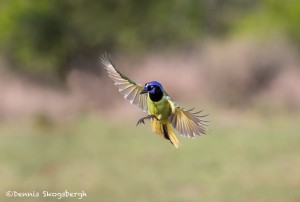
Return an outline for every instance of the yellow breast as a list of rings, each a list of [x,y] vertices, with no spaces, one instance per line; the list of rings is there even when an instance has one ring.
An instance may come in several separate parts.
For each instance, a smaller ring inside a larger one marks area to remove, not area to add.
[[[153,102],[148,96],[148,113],[154,115],[159,119],[161,123],[167,122],[168,120],[169,115],[171,110],[171,108],[168,101],[163,97],[160,101],[156,102]]]

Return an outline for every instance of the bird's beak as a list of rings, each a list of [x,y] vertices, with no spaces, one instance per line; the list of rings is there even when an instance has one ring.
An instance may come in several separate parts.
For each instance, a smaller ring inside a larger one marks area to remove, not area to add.
[[[141,94],[148,93],[148,91],[144,89],[139,93]]]

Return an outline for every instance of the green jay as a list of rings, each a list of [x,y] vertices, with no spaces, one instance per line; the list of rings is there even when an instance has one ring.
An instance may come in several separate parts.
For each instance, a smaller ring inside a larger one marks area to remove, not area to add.
[[[145,120],[150,119],[152,122],[152,131],[170,141],[177,149],[180,144],[174,132],[173,127],[184,137],[192,138],[198,135],[206,134],[205,126],[207,121],[203,119],[207,115],[199,115],[202,111],[193,112],[193,109],[187,110],[182,108],[176,103],[170,97],[159,82],[155,81],[148,82],[143,86],[130,79],[117,70],[110,60],[108,55],[104,54],[101,58],[101,62],[108,73],[109,77],[113,80],[114,84],[124,96],[129,102],[145,112],[148,112],[148,116],[141,118],[137,123],[137,125],[144,123]]]

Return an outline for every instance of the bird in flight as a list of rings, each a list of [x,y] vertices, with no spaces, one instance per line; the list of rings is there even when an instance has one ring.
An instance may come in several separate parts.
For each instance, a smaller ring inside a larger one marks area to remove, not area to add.
[[[174,132],[173,127],[184,137],[192,138],[206,133],[207,121],[203,119],[207,115],[200,115],[201,111],[193,112],[194,109],[186,110],[182,108],[175,102],[171,98],[163,88],[163,87],[159,82],[155,81],[147,82],[144,86],[137,83],[121,73],[112,63],[109,56],[106,53],[101,56],[101,61],[109,76],[113,81],[115,86],[119,89],[119,92],[123,94],[125,99],[129,100],[131,104],[135,105],[139,109],[143,110],[144,112],[148,112],[148,116],[142,118],[138,120],[137,125],[142,123],[145,124],[145,120],[152,120],[152,131],[170,141],[177,149],[180,144]]]

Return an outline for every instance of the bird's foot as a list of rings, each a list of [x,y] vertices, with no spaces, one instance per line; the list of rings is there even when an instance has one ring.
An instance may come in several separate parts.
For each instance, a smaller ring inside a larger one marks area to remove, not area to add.
[[[154,115],[149,115],[147,116],[142,118],[138,120],[137,125],[141,124],[141,123],[145,124],[145,120],[154,119],[155,117],[156,120],[160,120]]]

